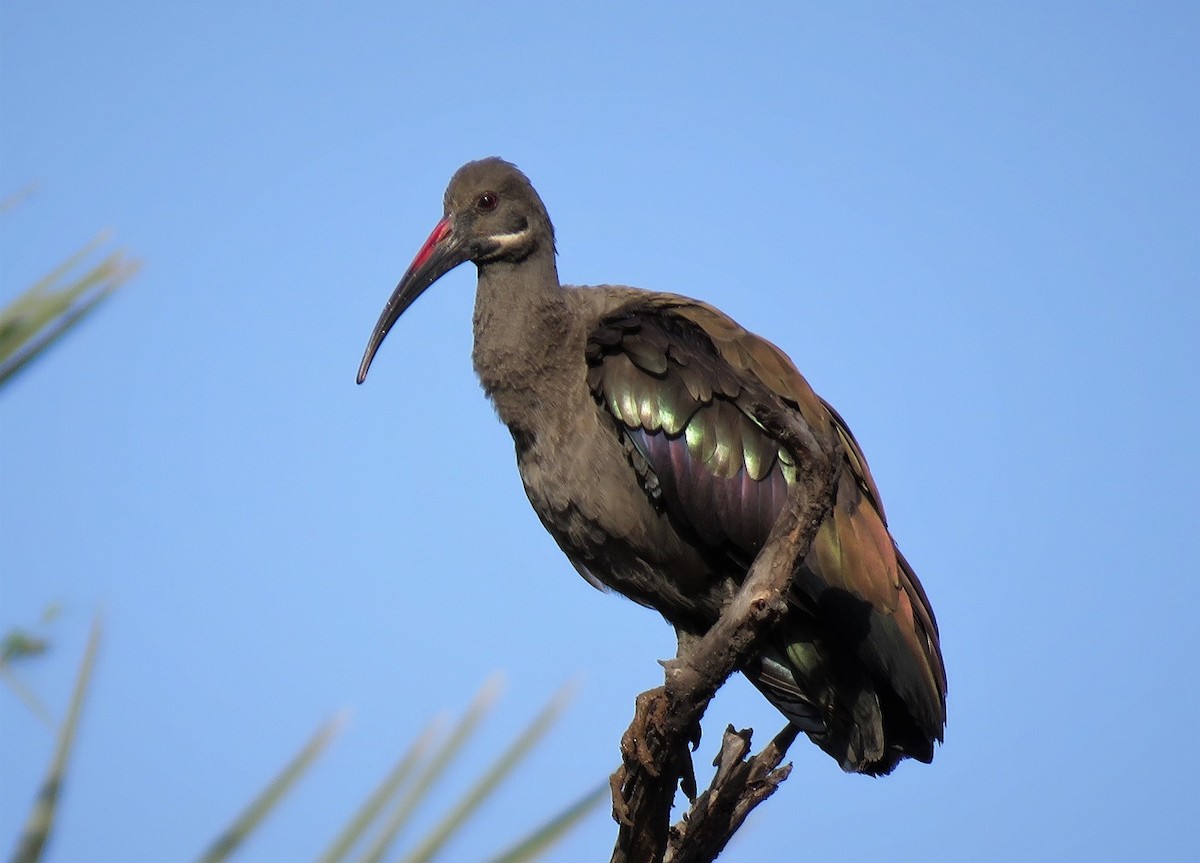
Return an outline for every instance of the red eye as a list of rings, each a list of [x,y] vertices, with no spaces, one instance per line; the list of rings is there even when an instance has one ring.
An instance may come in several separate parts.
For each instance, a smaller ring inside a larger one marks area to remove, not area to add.
[[[487,211],[494,210],[498,204],[498,196],[492,192],[486,192],[479,197],[477,204],[479,209]]]

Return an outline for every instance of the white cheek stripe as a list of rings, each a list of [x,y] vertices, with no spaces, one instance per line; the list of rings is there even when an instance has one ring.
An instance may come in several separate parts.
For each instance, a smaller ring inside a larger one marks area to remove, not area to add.
[[[529,234],[530,229],[528,229],[513,233],[491,235],[488,239],[499,244],[501,248],[506,250],[519,243]]]

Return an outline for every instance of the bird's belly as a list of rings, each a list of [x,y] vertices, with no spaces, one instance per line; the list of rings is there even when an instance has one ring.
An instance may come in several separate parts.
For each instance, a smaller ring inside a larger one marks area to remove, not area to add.
[[[728,573],[717,571],[709,556],[678,533],[664,512],[655,507],[641,487],[620,443],[612,433],[582,441],[577,434],[567,457],[547,452],[535,443],[517,455],[524,488],[537,515],[570,560],[585,577],[659,611],[673,624],[702,629],[712,624],[736,588]]]

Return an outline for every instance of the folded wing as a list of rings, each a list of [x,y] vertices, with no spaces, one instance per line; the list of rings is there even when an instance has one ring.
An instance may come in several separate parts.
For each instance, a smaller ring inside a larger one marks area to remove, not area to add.
[[[833,506],[797,576],[792,599],[794,608],[759,661],[745,672],[777,706],[850,771],[885,774],[905,755],[928,761],[944,726],[946,685],[935,620],[923,588],[889,535],[880,497],[859,446],[842,418],[814,393],[788,358],[775,345],[750,333],[709,305],[670,295],[650,293],[609,314],[592,333],[587,346],[588,383],[598,404],[613,418],[614,434],[622,435],[646,494],[696,543],[729,560],[732,570],[744,572],[765,542],[796,478],[797,459],[804,458],[770,435],[755,418],[786,411],[822,443],[836,443],[842,455]]]

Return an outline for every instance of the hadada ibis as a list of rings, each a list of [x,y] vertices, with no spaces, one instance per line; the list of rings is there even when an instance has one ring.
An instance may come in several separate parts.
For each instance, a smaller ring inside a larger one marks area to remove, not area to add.
[[[771,436],[754,416],[786,411],[840,456],[832,506],[792,584],[788,613],[743,672],[776,707],[847,771],[882,776],[906,756],[928,763],[945,727],[946,680],[936,621],[925,591],[888,531],[882,501],[859,445],[839,413],[819,398],[783,351],[706,303],[676,295],[615,286],[571,287],[558,282],[554,230],[540,196],[518,168],[496,157],[469,163],[455,173],[444,195],[444,214],[396,287],[371,334],[356,380],[361,384],[382,341],[406,309],[441,276],[468,260],[477,264],[473,364],[485,391],[514,440],[519,473],[529,500],[545,527],[586,581],[657,610],[685,637],[701,636],[718,618],[766,540],[796,478],[798,454]]]

